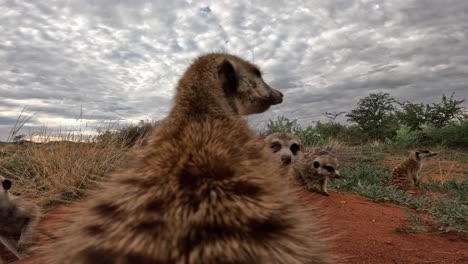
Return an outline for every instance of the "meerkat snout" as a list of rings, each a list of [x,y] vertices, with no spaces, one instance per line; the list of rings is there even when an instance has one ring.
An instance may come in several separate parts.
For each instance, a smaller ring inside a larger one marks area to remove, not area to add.
[[[292,160],[291,156],[289,155],[282,155],[281,158],[282,163],[285,164],[290,164]]]
[[[282,103],[283,99],[283,94],[281,92],[274,89],[272,89],[271,98],[272,105],[278,104]]]

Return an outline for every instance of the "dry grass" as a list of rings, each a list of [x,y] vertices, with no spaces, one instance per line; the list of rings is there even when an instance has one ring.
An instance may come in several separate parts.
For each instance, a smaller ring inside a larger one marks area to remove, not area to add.
[[[89,188],[92,184],[120,166],[125,159],[127,151],[113,142],[98,142],[78,143],[65,141],[63,142],[54,142],[45,144],[7,145],[0,148],[0,174],[14,181],[13,193],[35,201],[44,207],[50,207],[80,197],[85,189]]]

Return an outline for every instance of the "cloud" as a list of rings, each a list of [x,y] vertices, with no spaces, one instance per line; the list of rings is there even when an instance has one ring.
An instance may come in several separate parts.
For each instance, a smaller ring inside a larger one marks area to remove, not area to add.
[[[258,126],[279,115],[295,118],[306,124],[321,118],[325,111],[350,111],[359,99],[371,92],[386,91],[399,99],[426,102],[438,101],[443,93],[456,92],[457,98],[468,98],[468,69],[467,40],[468,2],[461,0],[447,2],[434,0],[394,1],[258,1],[254,4],[250,1],[125,1],[73,1],[4,1],[0,3],[0,28],[2,35],[0,46],[0,139],[4,139],[24,105],[35,115],[28,128],[32,130],[45,122],[52,127],[71,122],[78,116],[85,117],[85,121],[98,124],[104,120],[136,122],[141,119],[160,119],[167,115],[178,79],[192,60],[203,53],[214,51],[228,51],[253,61],[261,67],[268,82],[285,93],[285,102],[265,113],[248,118]]]

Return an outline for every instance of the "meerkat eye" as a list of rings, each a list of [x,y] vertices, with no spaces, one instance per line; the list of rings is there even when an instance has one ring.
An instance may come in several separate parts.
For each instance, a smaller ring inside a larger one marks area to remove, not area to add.
[[[11,181],[6,179],[7,180],[3,180],[2,182],[2,186],[5,190],[9,190],[11,188],[12,184],[12,183]]]
[[[426,150],[424,151],[422,152],[424,153],[429,153],[431,151]]]
[[[324,166],[324,167],[328,172],[333,173],[334,172],[334,168],[330,166]]]
[[[281,144],[277,142],[272,142],[270,146],[273,151],[276,152],[280,150],[281,148]]]
[[[317,168],[315,169],[319,168],[320,164],[319,162],[315,161],[313,164],[314,168]]]
[[[300,150],[300,146],[299,145],[294,143],[294,144],[291,145],[290,149],[293,154],[296,155],[299,150]]]

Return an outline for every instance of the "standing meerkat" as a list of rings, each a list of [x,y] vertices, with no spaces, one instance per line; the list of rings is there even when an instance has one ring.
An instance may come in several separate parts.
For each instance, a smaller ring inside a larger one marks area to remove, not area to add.
[[[319,237],[318,223],[312,214],[307,212],[297,196],[286,188],[284,180],[277,172],[279,168],[274,161],[271,153],[264,148],[264,142],[254,135],[241,115],[265,112],[271,105],[282,103],[282,94],[268,86],[263,80],[257,67],[233,55],[216,53],[200,57],[190,66],[179,81],[172,110],[164,121],[150,136],[146,144],[136,149],[133,159],[125,170],[115,174],[97,191],[92,193],[84,208],[59,238],[47,246],[42,259],[46,264],[120,263],[327,263],[328,259],[323,241]]]
[[[416,186],[419,186],[418,173],[421,171],[423,159],[437,155],[437,153],[431,151],[426,149],[414,149],[409,152],[408,158],[399,165],[392,170],[391,177],[391,183],[396,186],[400,189],[404,190],[408,190],[412,189]]]
[[[312,191],[316,191],[324,195],[329,196],[328,189],[327,189],[329,178],[339,178],[341,177],[339,169],[340,166],[336,157],[333,155],[325,151],[317,151],[313,156],[309,156],[310,159],[305,160],[299,163],[293,167],[293,176],[297,179],[296,181],[306,186],[306,188]],[[315,186],[318,182],[319,188]]]
[[[39,207],[32,203],[21,199],[10,194],[9,191],[13,184],[11,180],[7,179],[0,175],[0,180],[1,184],[0,191],[0,249],[2,245],[14,254],[18,259],[22,259],[28,256],[30,247],[32,246],[34,232],[40,217],[40,212]]]
[[[300,139],[296,135],[289,133],[281,133],[273,133],[269,135],[264,139],[266,143],[266,148],[273,152],[275,159],[281,166],[281,173],[284,175],[291,173],[292,165],[298,162],[303,160],[302,143]]]

